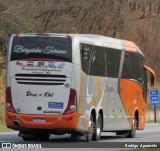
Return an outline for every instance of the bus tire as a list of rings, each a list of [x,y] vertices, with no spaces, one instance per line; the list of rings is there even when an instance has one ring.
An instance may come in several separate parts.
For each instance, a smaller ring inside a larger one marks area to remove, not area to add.
[[[88,125],[90,125],[89,129],[86,133],[86,141],[88,142],[92,141],[93,137],[94,130],[95,126],[95,122],[94,121],[92,113],[90,116],[90,122],[92,122]]]
[[[134,138],[136,133],[136,129],[134,127],[130,130],[129,130],[127,135],[125,136],[128,138]]]
[[[136,133],[137,125],[137,120],[136,116],[134,116],[134,120],[133,127],[132,126],[131,130],[129,130],[127,135],[125,136],[128,138],[134,138]]]
[[[98,117],[96,122],[94,131],[93,136],[93,140],[95,141],[99,141],[101,137],[102,125],[102,118],[100,114],[98,114]]]

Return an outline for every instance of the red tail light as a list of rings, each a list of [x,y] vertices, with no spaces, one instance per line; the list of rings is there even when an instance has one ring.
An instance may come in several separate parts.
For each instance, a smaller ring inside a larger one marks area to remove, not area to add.
[[[12,112],[16,112],[13,106],[12,101],[11,93],[11,89],[12,88],[8,87],[6,89],[6,108],[7,110]]]
[[[64,113],[62,114],[67,114],[75,112],[77,109],[77,95],[76,90],[72,89],[70,91],[70,95],[68,105]]]
[[[71,39],[73,38],[69,35],[67,35],[67,39]]]

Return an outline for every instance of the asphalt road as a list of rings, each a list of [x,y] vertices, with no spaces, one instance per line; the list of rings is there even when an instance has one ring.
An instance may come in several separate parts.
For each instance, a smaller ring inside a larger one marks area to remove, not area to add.
[[[97,150],[96,148],[100,148],[99,151],[103,151],[110,150],[109,148],[113,148],[112,150],[120,150],[120,148],[134,148],[138,146],[139,147],[148,147],[144,145],[152,145],[152,147],[156,147],[156,145],[160,147],[160,123],[149,123],[151,124],[147,124],[145,130],[141,130],[136,132],[136,137],[134,138],[126,138],[123,136],[116,136],[115,133],[111,133],[103,132],[102,135],[101,140],[98,142],[85,142],[81,140],[78,140],[74,141],[70,139],[70,135],[60,135],[62,136],[51,135],[49,141],[45,142],[39,141],[34,142],[32,141],[29,142],[23,141],[21,137],[18,137],[18,132],[1,132],[0,135],[0,143],[12,143],[13,146],[19,148],[19,147],[13,145],[16,144],[24,144],[26,145],[27,143],[32,144],[40,144],[39,148],[40,146],[44,147],[55,148],[55,150],[61,150],[61,148],[71,148],[73,148],[68,150],[71,151],[76,149],[72,149],[76,148],[79,150],[90,150],[94,151],[94,149],[90,149],[94,147],[96,151]],[[41,150],[45,151],[44,150],[48,151],[51,149],[39,149],[39,151]],[[20,149],[15,149],[18,150]]]

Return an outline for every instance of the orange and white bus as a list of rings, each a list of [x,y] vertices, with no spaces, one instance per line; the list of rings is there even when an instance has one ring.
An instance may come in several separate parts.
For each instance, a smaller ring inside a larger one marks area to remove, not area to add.
[[[15,34],[10,37],[7,61],[6,92],[6,123],[7,127],[19,131],[19,135],[25,140],[38,139],[49,139],[50,134],[61,134],[70,133],[72,138],[83,135],[87,141],[95,140],[96,141],[100,140],[101,132],[114,132],[118,135],[124,134],[128,137],[135,137],[136,129],[144,129],[146,120],[147,83],[147,76],[146,71],[148,70],[154,78],[151,83],[155,84],[155,74],[152,69],[145,65],[144,60],[144,56],[139,48],[133,42],[122,40],[97,35],[77,34],[50,34]]]

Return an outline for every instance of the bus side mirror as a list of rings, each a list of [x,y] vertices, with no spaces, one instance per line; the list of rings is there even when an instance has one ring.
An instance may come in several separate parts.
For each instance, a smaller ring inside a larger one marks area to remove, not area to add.
[[[156,75],[154,71],[149,67],[145,65],[143,67],[150,72],[150,86],[154,86],[156,83]]]
[[[151,72],[150,79],[150,86],[154,86],[154,76]]]

